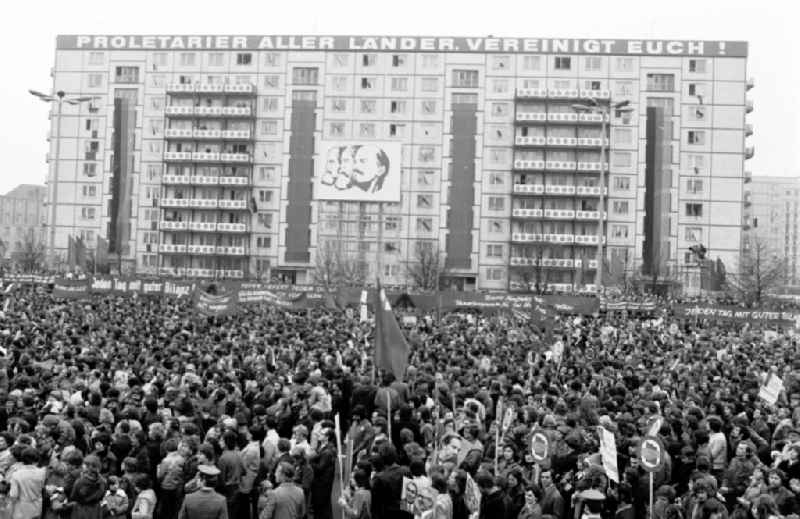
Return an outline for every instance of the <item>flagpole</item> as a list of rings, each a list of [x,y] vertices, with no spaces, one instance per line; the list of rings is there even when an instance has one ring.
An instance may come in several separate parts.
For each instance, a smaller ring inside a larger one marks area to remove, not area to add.
[[[386,396],[387,410],[387,419],[388,431],[389,441],[392,442],[392,420],[391,399],[391,395],[387,388]]]
[[[498,401],[497,410],[497,415],[495,418],[496,431],[495,438],[494,466],[495,478],[498,474],[499,456],[500,431],[502,424],[501,419],[503,408],[502,396]]]

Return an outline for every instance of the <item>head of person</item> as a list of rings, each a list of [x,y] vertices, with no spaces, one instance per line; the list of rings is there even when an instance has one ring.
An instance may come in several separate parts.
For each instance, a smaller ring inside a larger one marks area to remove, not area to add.
[[[101,462],[99,458],[95,455],[87,455],[83,460],[83,469],[86,473],[95,475],[100,473],[101,469]]]
[[[276,466],[275,473],[275,481],[279,484],[293,481],[295,477],[295,470],[294,466],[290,463],[286,462],[281,462]]]
[[[553,484],[553,473],[549,470],[543,470],[540,475],[540,485],[542,489],[547,488]]]
[[[461,449],[462,445],[462,441],[460,437],[456,434],[449,434],[443,438],[443,456],[446,460],[452,457],[457,456]]]
[[[385,177],[389,171],[390,162],[388,156],[385,151],[375,145],[369,144],[358,148],[355,153],[353,171],[353,183],[364,190],[377,191],[381,189]]]
[[[769,488],[778,488],[782,486],[784,481],[784,475],[782,471],[778,469],[772,469],[767,472],[767,484]]]
[[[329,185],[333,184],[338,173],[339,169],[339,165],[340,149],[337,147],[333,147],[328,150],[325,163],[325,171],[322,177],[321,182],[324,184]]]
[[[351,146],[343,146],[339,148],[339,165],[336,178],[334,184],[337,189],[347,189],[351,185],[353,174],[355,149]]]

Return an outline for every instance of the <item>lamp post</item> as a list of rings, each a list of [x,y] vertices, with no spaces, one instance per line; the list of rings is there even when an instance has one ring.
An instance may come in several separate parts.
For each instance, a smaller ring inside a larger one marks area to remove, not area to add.
[[[54,95],[49,95],[33,90],[29,90],[30,94],[45,102],[57,104],[56,146],[52,180],[52,188],[49,198],[51,218],[50,222],[48,251],[51,263],[55,263],[55,242],[57,194],[61,138],[62,107],[64,102],[71,105],[78,105],[82,103],[96,99],[96,96],[71,97],[67,97],[65,92],[62,90],[57,91]]]
[[[615,103],[601,104],[594,98],[588,98],[589,104],[573,104],[571,108],[580,113],[591,113],[601,115],[601,147],[599,192],[598,219],[597,266],[595,285],[599,291],[603,283],[604,258],[603,249],[605,235],[604,230],[604,224],[605,214],[604,210],[605,202],[606,176],[606,148],[607,118],[610,122],[610,115],[612,110],[627,112],[634,110],[628,106],[630,101],[626,100]]]

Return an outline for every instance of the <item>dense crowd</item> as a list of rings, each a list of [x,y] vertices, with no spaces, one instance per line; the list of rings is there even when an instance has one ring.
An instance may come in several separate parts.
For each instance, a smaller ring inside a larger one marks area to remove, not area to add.
[[[139,297],[61,301],[24,285],[8,292],[0,320],[0,477],[0,518],[101,518],[386,519],[420,517],[435,519],[560,519],[590,517],[629,519],[765,519],[797,516],[800,511],[800,357],[791,330],[779,330],[777,340],[760,325],[676,319],[664,305],[656,315],[636,316],[618,312],[591,317],[561,316],[550,332],[512,316],[461,313],[422,315],[404,330],[412,351],[403,380],[372,368],[372,325],[351,314],[323,309],[295,312],[251,305],[236,315],[213,318],[198,316],[187,299]],[[649,478],[636,451],[642,436],[655,433],[666,449],[665,463],[653,473],[653,506]],[[599,454],[599,434],[604,428],[615,436],[617,476]],[[785,390],[773,406],[757,394],[769,374],[782,379]],[[549,451],[535,461],[530,439],[536,432],[548,438]]]

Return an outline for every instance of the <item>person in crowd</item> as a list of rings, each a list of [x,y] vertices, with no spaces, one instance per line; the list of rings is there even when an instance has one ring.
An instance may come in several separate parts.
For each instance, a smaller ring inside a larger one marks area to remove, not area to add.
[[[295,482],[294,468],[292,464],[285,462],[280,462],[277,467],[275,473],[276,488],[268,492],[266,502],[262,510],[259,515],[259,519],[287,519],[304,518],[306,511],[306,499],[301,488]]]
[[[179,510],[178,519],[228,519],[229,502],[226,498],[215,491],[216,479],[221,475],[221,471],[216,467],[207,465],[203,465],[198,467],[202,484],[200,490],[186,496]]]

